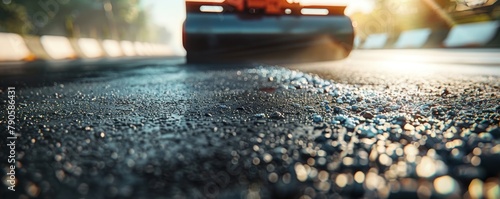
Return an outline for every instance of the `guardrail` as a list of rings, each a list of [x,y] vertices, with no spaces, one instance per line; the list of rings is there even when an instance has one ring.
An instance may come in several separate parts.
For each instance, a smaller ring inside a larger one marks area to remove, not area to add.
[[[0,32],[0,62],[20,61],[51,60],[91,59],[95,59],[111,57],[127,57],[170,56],[174,55],[170,47],[165,44],[160,44],[143,42],[131,41],[103,40],[99,40],[91,38],[70,38],[59,36],[44,35],[40,37],[32,36],[22,36],[17,34]]]
[[[500,31],[500,21],[488,21],[486,22],[472,23],[455,25],[450,30],[433,30],[429,28],[417,29],[404,31],[396,35],[391,35],[387,33],[371,34],[363,39],[359,37],[355,37],[355,47],[358,49],[392,49],[415,48],[449,48],[472,47],[500,47],[499,35]]]
[[[33,36],[22,36],[17,34],[0,32],[0,62],[19,61],[53,60],[92,59],[122,57],[161,56],[170,56],[174,55],[169,45],[132,41],[106,40],[99,40],[91,38],[71,38],[47,35],[39,37]],[[396,35],[391,35],[387,33],[373,34],[369,35],[365,38],[355,37],[355,48],[360,49],[389,49],[420,48],[449,48],[472,47],[500,47],[500,21],[487,21],[489,22],[472,23],[456,25],[448,30],[433,30],[429,28],[417,29],[404,31]]]

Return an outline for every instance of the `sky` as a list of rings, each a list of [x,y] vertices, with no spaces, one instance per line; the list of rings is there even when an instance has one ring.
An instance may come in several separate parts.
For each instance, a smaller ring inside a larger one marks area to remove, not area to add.
[[[182,45],[182,25],[185,18],[185,4],[184,0],[142,0],[141,2],[148,12],[153,19],[154,23],[157,25],[165,27],[172,35],[170,42],[172,49],[176,54],[185,54],[185,51]]]
[[[182,25],[185,18],[185,0],[142,0],[141,3],[148,11],[153,20],[157,25],[165,27],[172,35],[170,42],[172,49],[176,54],[185,54],[185,50],[182,46]],[[319,4],[330,4],[328,3],[337,4],[349,4],[346,14],[353,13],[351,12],[357,11],[366,12],[364,13],[370,12],[373,8],[375,0],[301,0],[303,4],[308,4],[312,3]]]

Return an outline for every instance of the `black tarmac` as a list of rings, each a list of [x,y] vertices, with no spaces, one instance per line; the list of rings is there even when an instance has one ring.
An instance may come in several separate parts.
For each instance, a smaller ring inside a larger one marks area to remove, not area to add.
[[[415,62],[376,62],[350,59],[344,62],[335,62],[271,65],[187,65],[161,60],[145,64],[137,63],[135,67],[92,70],[75,70],[5,77],[0,80],[1,129],[7,129],[8,86],[16,86],[16,179],[15,192],[8,190],[7,133],[2,133],[0,158],[2,183],[0,187],[1,198],[45,198],[50,199],[93,198],[308,198],[500,198],[500,75],[497,66],[481,66],[470,64],[434,64]]]

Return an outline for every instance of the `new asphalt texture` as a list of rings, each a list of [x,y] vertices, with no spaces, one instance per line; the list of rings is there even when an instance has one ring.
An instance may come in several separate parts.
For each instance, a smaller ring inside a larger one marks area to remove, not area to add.
[[[436,52],[423,50],[417,59],[393,59],[404,57],[391,51],[355,52],[346,61],[313,63],[269,65],[265,64],[193,65],[183,64],[181,59],[163,58],[143,60],[129,60],[124,63],[98,64],[78,64],[66,70],[56,67],[40,67],[2,76],[0,81],[1,161],[1,198],[45,198],[50,199],[93,198],[347,198],[500,198],[500,79],[499,64],[464,62],[452,51],[447,63],[425,58],[436,56]],[[15,192],[8,189],[9,183],[8,113],[9,97],[8,87],[15,87],[15,158]],[[378,53],[376,57],[366,58],[374,53]]]

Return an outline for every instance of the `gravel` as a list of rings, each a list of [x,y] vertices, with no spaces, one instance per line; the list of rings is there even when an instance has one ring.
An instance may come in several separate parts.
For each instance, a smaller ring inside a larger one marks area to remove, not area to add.
[[[283,68],[264,66],[247,69],[210,70],[193,68],[170,70],[179,66],[162,66],[130,70],[123,72],[90,73],[69,81],[57,81],[50,79],[39,85],[20,85],[17,98],[19,119],[16,120],[19,129],[17,187],[15,195],[2,186],[1,195],[11,198],[257,198],[428,198],[485,197],[500,198],[499,171],[500,159],[500,103],[499,92],[500,82],[498,76],[480,76],[474,75],[446,78],[394,77],[378,78],[344,77],[316,72],[308,73]],[[6,106],[6,94],[3,90],[1,105]],[[2,153],[0,159],[6,159],[6,154]],[[0,121],[6,121],[3,113]]]

